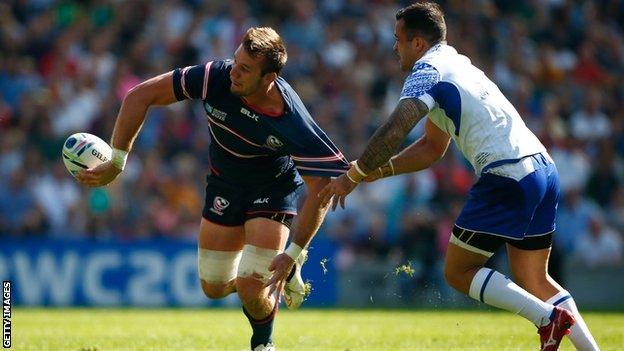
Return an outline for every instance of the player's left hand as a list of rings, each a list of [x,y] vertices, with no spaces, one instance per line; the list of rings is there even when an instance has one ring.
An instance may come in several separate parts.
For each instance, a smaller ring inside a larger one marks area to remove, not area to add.
[[[265,285],[265,287],[270,287],[268,295],[270,296],[273,292],[277,292],[277,294],[281,294],[289,274],[291,271],[295,263],[292,258],[285,253],[281,253],[274,258],[268,268],[273,274],[269,280]]]
[[[79,183],[91,187],[100,187],[108,184],[114,180],[122,171],[118,168],[113,165],[111,161],[108,161],[102,164],[101,164],[94,168],[83,170],[78,173],[76,177]]]
[[[345,207],[345,200],[346,196],[354,190],[358,183],[353,182],[344,174],[334,179],[322,189],[318,196],[322,199],[321,204],[324,208],[331,201],[334,196],[336,196],[336,198],[332,205],[332,210],[334,212],[339,202],[343,210]]]

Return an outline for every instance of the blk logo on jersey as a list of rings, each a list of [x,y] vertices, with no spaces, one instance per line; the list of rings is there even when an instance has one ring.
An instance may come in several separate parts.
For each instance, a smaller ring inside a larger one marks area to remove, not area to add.
[[[218,196],[214,198],[212,209],[210,207],[210,211],[219,215],[223,215],[223,210],[229,206],[229,201],[224,198]]]
[[[241,107],[240,113],[252,119],[257,122],[258,122],[259,118],[256,114],[243,107]]]
[[[256,199],[253,203],[254,204],[268,204],[269,200],[269,198],[260,198]]]
[[[266,141],[266,144],[265,144],[269,149],[274,150],[275,150],[280,147],[283,146],[283,143],[276,137],[270,134]]]

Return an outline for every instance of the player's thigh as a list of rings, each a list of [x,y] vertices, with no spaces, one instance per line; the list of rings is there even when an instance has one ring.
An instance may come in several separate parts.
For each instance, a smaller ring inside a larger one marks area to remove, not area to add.
[[[445,272],[452,274],[462,273],[474,268],[483,266],[489,257],[479,253],[476,253],[454,243],[450,243],[447,252],[445,259]]]
[[[198,241],[198,246],[200,249],[204,249],[220,251],[238,251],[242,250],[245,240],[245,230],[244,226],[227,226],[214,223],[204,218],[201,219]]]
[[[463,293],[468,293],[472,279],[478,268],[482,267],[488,259],[486,256],[469,251],[464,248],[452,243],[450,243],[448,247],[445,259],[444,272],[445,279],[450,286]]]
[[[444,271],[447,282],[455,288],[461,291],[468,291],[472,276],[472,272],[484,265],[485,263],[504,242],[498,237],[463,229],[455,226],[452,233],[446,255]]]
[[[287,225],[278,220],[265,217],[256,217],[250,219],[245,222],[245,244],[268,249],[279,250],[283,250],[290,231]]]
[[[444,270],[445,278],[450,285],[459,291],[467,293],[470,287],[475,272],[485,264],[490,257],[504,244],[506,239],[502,237],[486,233],[473,231],[466,229],[460,228],[456,225],[454,228],[449,241],[449,245],[445,259],[445,265]]]

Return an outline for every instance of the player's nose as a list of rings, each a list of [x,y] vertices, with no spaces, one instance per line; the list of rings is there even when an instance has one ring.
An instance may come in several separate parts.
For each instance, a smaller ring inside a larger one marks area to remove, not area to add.
[[[240,76],[240,75],[236,66],[233,66],[230,72],[230,78],[231,80],[235,80],[236,78]]]

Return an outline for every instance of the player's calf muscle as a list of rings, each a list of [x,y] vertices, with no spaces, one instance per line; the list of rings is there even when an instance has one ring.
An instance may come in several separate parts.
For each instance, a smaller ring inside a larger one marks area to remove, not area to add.
[[[255,318],[262,318],[269,314],[273,308],[272,298],[264,291],[269,289],[264,287],[264,283],[260,275],[255,275],[242,278],[241,277],[237,278],[236,287],[239,298],[249,313]]]
[[[242,301],[246,301],[256,299],[257,297],[262,295],[262,293],[265,289],[265,280],[258,274],[254,274],[249,276],[243,277],[238,277],[236,280],[236,288],[239,296]]]

